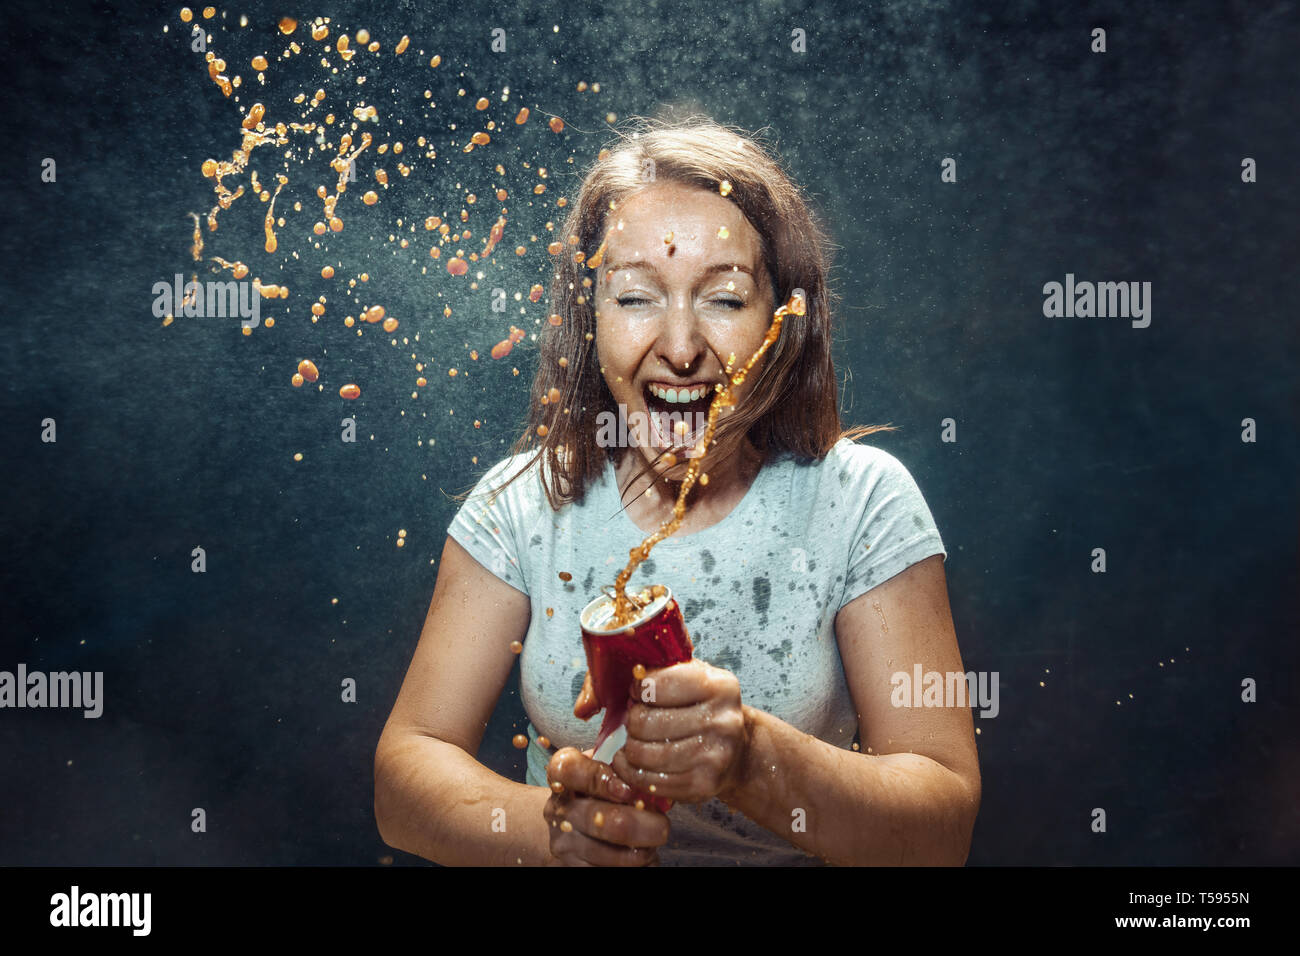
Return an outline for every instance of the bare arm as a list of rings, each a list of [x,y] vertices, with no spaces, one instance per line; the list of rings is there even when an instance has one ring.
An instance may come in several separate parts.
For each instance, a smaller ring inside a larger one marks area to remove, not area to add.
[[[981,789],[970,707],[893,708],[891,675],[920,663],[923,671],[963,671],[949,606],[942,560],[937,554],[916,564],[846,605],[836,617],[837,637],[849,687],[859,715],[863,753],[855,753],[818,740],[755,708],[743,707],[749,743],[734,785],[719,795],[726,803],[798,846],[833,863],[852,865],[962,865],[967,860]],[[795,827],[801,809],[804,831]]]
[[[509,643],[525,638],[530,616],[530,599],[485,570],[452,538],[447,539],[431,604],[415,654],[377,748],[375,760],[375,813],[380,834],[387,844],[445,865],[539,865],[551,863],[549,826],[543,814],[550,790],[514,782],[489,770],[476,760],[484,729],[514,664]]]

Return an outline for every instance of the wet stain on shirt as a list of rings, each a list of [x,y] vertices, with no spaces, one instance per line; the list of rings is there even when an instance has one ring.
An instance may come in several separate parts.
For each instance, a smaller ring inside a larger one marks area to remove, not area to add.
[[[688,598],[682,602],[683,614],[688,625],[698,617],[716,606],[716,600],[705,598]]]
[[[739,654],[731,647],[727,647],[712,655],[708,662],[715,666],[735,673],[741,664],[741,659]]]
[[[781,642],[780,646],[767,651],[768,656],[778,663],[783,663],[785,662],[793,647],[792,641],[788,638]]]
[[[771,588],[769,578],[765,577],[756,577],[753,581],[753,599],[755,608],[761,616],[761,625],[767,627],[767,614],[770,603]]]

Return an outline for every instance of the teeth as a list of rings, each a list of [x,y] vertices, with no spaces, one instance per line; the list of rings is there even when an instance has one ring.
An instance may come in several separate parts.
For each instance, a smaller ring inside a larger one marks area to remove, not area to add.
[[[665,388],[653,384],[648,387],[652,394],[664,401],[673,404],[683,404],[696,401],[706,394],[706,387],[701,387],[676,389],[672,388]]]

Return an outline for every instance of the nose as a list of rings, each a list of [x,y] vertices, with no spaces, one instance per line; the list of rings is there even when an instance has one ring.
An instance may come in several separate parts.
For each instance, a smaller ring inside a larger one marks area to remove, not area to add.
[[[699,321],[690,302],[679,299],[677,303],[666,310],[655,346],[658,357],[680,375],[699,369],[708,350],[708,344]]]

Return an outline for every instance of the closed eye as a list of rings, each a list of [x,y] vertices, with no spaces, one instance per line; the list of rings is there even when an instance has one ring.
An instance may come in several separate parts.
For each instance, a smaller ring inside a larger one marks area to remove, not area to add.
[[[636,304],[641,304],[648,303],[649,300],[643,298],[632,296],[623,296],[616,300],[619,305],[625,307]],[[734,309],[740,309],[744,308],[744,302],[740,300],[730,299],[713,300],[710,304],[716,304],[725,306]]]

